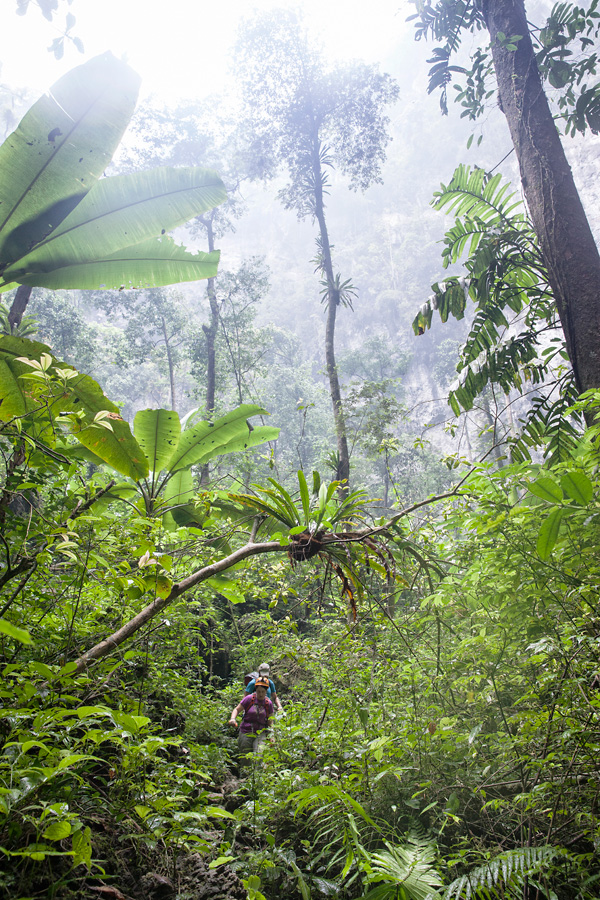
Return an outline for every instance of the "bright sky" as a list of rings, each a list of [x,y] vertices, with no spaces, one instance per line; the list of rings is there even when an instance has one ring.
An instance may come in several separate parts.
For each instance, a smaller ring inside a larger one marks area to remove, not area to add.
[[[26,16],[15,15],[16,0],[0,0],[0,32],[3,36],[0,79],[13,87],[28,86],[35,90],[44,91],[65,71],[99,53],[110,50],[117,56],[127,55],[127,61],[142,77],[142,94],[157,93],[163,98],[200,96],[219,89],[227,66],[228,49],[234,38],[237,21],[253,9],[302,5],[309,28],[317,33],[331,57],[359,58],[369,62],[381,61],[395,41],[412,9],[406,0],[232,0],[214,0],[210,3],[199,0],[73,0],[71,8],[62,0],[53,23],[46,22],[32,0]],[[70,42],[65,42],[65,58],[58,63],[46,48],[64,29],[65,14],[70,9],[77,20],[71,32],[83,41],[85,54],[80,54]]]

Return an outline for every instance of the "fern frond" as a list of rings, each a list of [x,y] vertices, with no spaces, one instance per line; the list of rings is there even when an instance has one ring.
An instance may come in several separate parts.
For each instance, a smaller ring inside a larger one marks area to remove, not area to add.
[[[469,900],[478,896],[491,897],[512,897],[516,900],[522,896],[525,879],[544,870],[558,857],[568,855],[563,849],[546,846],[539,847],[523,847],[501,853],[484,865],[476,868],[452,882],[445,890],[442,900]]]

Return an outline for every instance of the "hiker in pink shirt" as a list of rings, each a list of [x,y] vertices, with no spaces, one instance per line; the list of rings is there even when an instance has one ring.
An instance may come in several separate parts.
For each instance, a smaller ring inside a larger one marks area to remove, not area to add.
[[[267,696],[267,691],[269,687],[269,681],[265,678],[258,678],[255,682],[253,694],[247,694],[233,710],[229,721],[232,726],[237,727],[237,714],[244,713],[238,736],[238,747],[241,753],[245,753],[251,750],[258,753],[266,737],[270,719],[273,714],[273,703]]]

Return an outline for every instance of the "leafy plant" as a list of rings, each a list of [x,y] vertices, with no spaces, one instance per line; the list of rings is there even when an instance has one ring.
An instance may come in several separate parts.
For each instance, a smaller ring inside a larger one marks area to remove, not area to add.
[[[189,253],[165,233],[226,200],[225,188],[216,173],[198,168],[159,168],[130,175],[101,178],[133,113],[140,79],[127,65],[106,53],[67,73],[35,104],[0,148],[0,260],[0,292],[19,285],[82,289],[146,287],[209,277],[217,272],[218,253]]]
[[[523,896],[526,880],[549,867],[557,857],[564,857],[564,851],[548,846],[539,847],[522,847],[500,853],[484,865],[475,868],[453,881],[440,896],[445,900],[470,900],[477,897],[509,897],[515,900]]]
[[[387,849],[368,854],[363,864],[369,883],[379,884],[363,896],[362,900],[423,900],[440,898],[441,894],[438,890],[442,885],[441,879],[434,866],[435,856],[435,847],[430,843],[424,843],[413,840],[402,846],[393,846],[386,842]]]
[[[528,459],[531,449],[546,444],[550,458],[563,459],[573,449],[582,417],[564,414],[577,397],[563,337],[555,334],[559,325],[543,259],[534,230],[515,194],[500,175],[490,176],[484,170],[461,165],[455,170],[452,180],[435,194],[433,208],[451,213],[457,218],[444,237],[443,264],[447,268],[466,255],[464,277],[453,276],[433,285],[434,294],[424,303],[413,322],[413,330],[418,336],[430,328],[435,309],[444,323],[450,315],[462,320],[469,299],[475,303],[475,313],[457,367],[458,380],[450,390],[449,403],[455,415],[472,409],[475,400],[491,384],[499,385],[507,396],[513,388],[521,392],[533,386],[539,393],[523,421],[521,434],[510,443],[514,460]]]
[[[191,467],[201,465],[218,456],[234,452],[241,452],[266,442],[276,440],[280,429],[269,426],[252,426],[248,421],[252,416],[269,414],[261,406],[244,404],[216,420],[194,422],[194,417],[187,417],[183,428],[177,413],[168,409],[144,410],[137,413],[134,420],[134,434],[147,460],[149,475],[137,483],[144,502],[144,513],[149,516],[168,511],[172,518],[167,518],[167,524],[197,524],[203,520],[191,501],[194,493]]]
[[[136,479],[148,474],[147,463],[126,422],[122,419],[118,407],[106,398],[100,386],[90,377],[80,373],[70,365],[56,360],[49,346],[25,338],[3,335],[0,339],[0,420],[3,434],[17,442],[22,441],[33,451],[54,452],[65,430],[69,431],[79,443],[91,451],[98,462],[104,462],[123,474]]]

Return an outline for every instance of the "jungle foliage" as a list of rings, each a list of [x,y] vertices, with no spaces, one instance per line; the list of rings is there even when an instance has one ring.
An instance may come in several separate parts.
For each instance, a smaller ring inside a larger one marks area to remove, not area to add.
[[[468,298],[477,305],[450,398],[455,412],[470,410],[484,389],[548,391],[499,467],[483,434],[481,461],[452,453],[443,468],[401,417],[411,389],[402,386],[406,358],[379,335],[348,351],[340,363],[358,487],[351,492],[323,472],[340,470],[327,396],[289,331],[257,324],[253,315],[267,277],[257,260],[222,279],[213,334],[218,413],[206,404],[185,415],[146,401],[126,413],[76,361],[85,351],[124,398],[128,366],[109,367],[119,354],[142,357],[174,307],[193,333],[193,299],[153,292],[77,295],[77,299],[41,289],[34,301],[49,343],[31,339],[35,320],[22,319],[16,332],[6,315],[0,349],[0,887],[9,900],[192,897],[200,892],[242,900],[350,900],[595,899],[599,880],[598,770],[600,701],[598,588],[600,392],[575,396],[540,249],[529,221],[505,182],[465,166],[433,201],[457,217],[445,240],[444,264],[467,257],[465,279],[449,276],[418,314],[415,330],[428,330],[436,308],[442,319],[464,317]],[[243,675],[267,658],[284,706],[262,755],[243,761],[225,721],[242,694]],[[196,331],[186,344],[202,403],[207,345]],[[145,391],[176,367],[144,358]],[[5,245],[16,247],[12,271],[31,281],[16,231]],[[436,366],[454,370],[456,344],[450,342]],[[274,409],[256,399],[261,377],[268,385]],[[561,424],[538,426],[544,409]],[[123,340],[127,322],[135,322],[135,340]],[[77,215],[87,196],[70,195]],[[263,424],[268,409],[282,429]],[[563,407],[551,406],[560,387]]]

